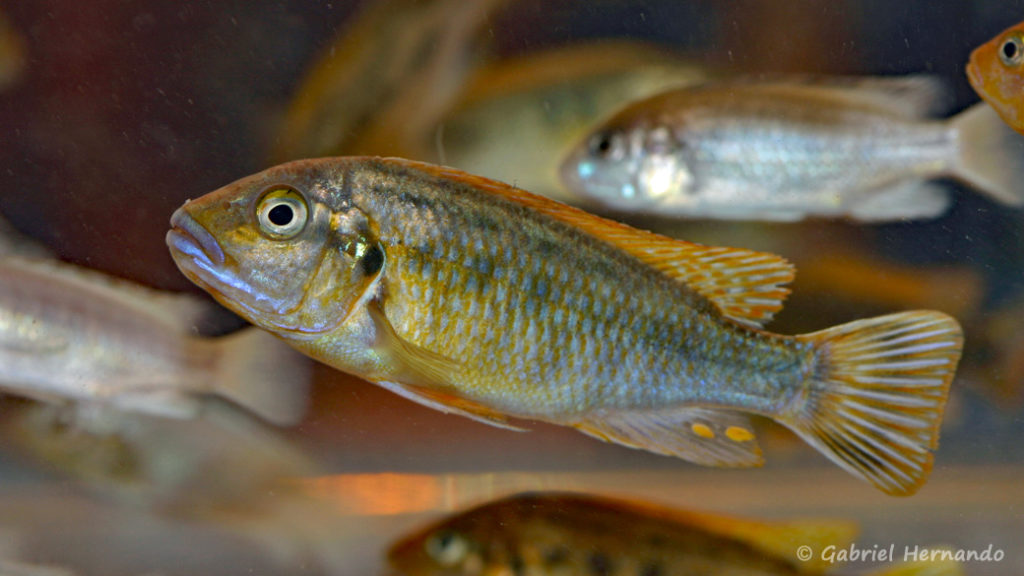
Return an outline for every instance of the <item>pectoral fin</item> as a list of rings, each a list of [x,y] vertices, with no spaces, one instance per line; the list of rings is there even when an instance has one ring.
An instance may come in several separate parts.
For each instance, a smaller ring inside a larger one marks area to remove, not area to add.
[[[370,301],[365,306],[375,327],[376,341],[373,349],[391,366],[383,378],[419,387],[427,387],[435,389],[447,389],[452,387],[452,383],[456,381],[455,375],[462,369],[456,361],[406,341],[398,335],[377,301]]]
[[[508,424],[506,416],[486,406],[458,396],[455,392],[458,373],[462,370],[462,366],[456,361],[406,341],[397,334],[378,303],[374,301],[367,304],[367,309],[376,329],[378,354],[389,361],[392,369],[381,380],[374,380],[383,387],[405,398],[446,413],[455,413],[480,422],[503,428],[520,431],[525,430]]]
[[[763,463],[761,452],[748,418],[740,413],[696,407],[688,407],[674,410],[635,412],[601,412],[592,414],[574,426],[584,433],[607,441],[666,455],[675,456],[698,464],[723,467],[746,467],[759,466]]]

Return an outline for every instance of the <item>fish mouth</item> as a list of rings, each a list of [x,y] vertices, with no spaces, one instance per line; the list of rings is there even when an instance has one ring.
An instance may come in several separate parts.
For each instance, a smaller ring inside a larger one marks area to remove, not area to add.
[[[183,207],[175,211],[170,220],[171,228],[166,237],[166,242],[171,249],[194,259],[204,260],[210,264],[221,267],[226,261],[225,254],[214,236],[186,212]]]
[[[984,83],[984,79],[981,70],[972,57],[966,67],[966,75],[971,85],[977,90],[981,90]]]

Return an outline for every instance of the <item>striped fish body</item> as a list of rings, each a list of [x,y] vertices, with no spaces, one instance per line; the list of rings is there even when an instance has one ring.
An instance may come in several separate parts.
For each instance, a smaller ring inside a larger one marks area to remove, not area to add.
[[[686,243],[633,229],[496,182],[453,170],[400,160],[357,157],[300,161],[269,169],[187,204],[173,216],[168,242],[180,269],[221,302],[315,358],[432,407],[508,427],[508,415],[570,425],[599,438],[711,465],[748,466],[762,462],[748,414],[767,415],[789,426],[846,467],[896,494],[921,484],[936,437],[936,427],[960,349],[960,331],[954,320],[935,312],[913,312],[854,323],[815,334],[791,337],[764,332],[759,326],[780,308],[793,268],[776,255]],[[892,444],[894,434],[909,435],[907,453],[895,452],[885,464],[872,455]],[[847,412],[860,436],[846,444],[830,442],[845,433]],[[856,364],[863,384],[844,371]]]
[[[456,361],[462,366],[456,386],[461,396],[512,415],[571,424],[598,409],[637,410],[696,403],[775,414],[795,395],[810,360],[810,346],[793,339],[764,333],[728,320],[693,289],[575,227],[502,197],[485,198],[471,183],[457,182],[441,187],[435,175],[382,164],[399,193],[375,190],[371,183],[380,170],[353,171],[353,201],[378,227],[379,239],[387,256],[382,309],[401,339]],[[787,280],[790,272],[777,258],[748,254],[750,274],[776,274],[776,279]],[[777,306],[778,290],[765,300]]]

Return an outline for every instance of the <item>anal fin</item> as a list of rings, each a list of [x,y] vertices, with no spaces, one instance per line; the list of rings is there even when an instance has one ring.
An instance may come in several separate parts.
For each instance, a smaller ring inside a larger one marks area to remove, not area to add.
[[[949,207],[951,200],[949,187],[939,182],[914,179],[868,193],[864,200],[850,206],[849,213],[850,217],[856,220],[868,222],[907,219],[935,218],[944,213]]]
[[[687,407],[669,410],[636,412],[598,412],[573,425],[580,431],[603,440],[630,447],[681,458],[698,464],[722,467],[759,467],[763,462],[761,451],[748,417],[735,412],[697,407]]]

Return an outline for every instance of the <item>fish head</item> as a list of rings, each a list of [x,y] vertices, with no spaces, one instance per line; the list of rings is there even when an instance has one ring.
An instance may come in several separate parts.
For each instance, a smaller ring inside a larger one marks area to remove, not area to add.
[[[465,576],[484,573],[485,564],[484,553],[481,542],[474,538],[472,527],[466,525],[463,518],[456,518],[431,527],[399,540],[388,550],[388,561],[393,573],[403,576]]]
[[[989,42],[978,47],[971,54],[966,70],[969,81],[977,93],[1009,124],[1019,131],[1024,130],[1024,74],[1024,25],[1017,25],[1006,30]]]
[[[166,240],[175,262],[183,273],[222,304],[254,324],[281,335],[313,338],[338,326],[375,285],[383,267],[383,254],[373,241],[368,218],[346,198],[343,163],[324,160],[290,162],[249,176],[185,204],[174,213]]]
[[[593,132],[579,145],[571,151],[560,167],[560,177],[570,191],[586,199],[614,209],[643,212],[650,211],[667,202],[676,204],[692,196],[693,176],[685,160],[684,150],[667,127],[620,120],[614,117],[612,121]]]

